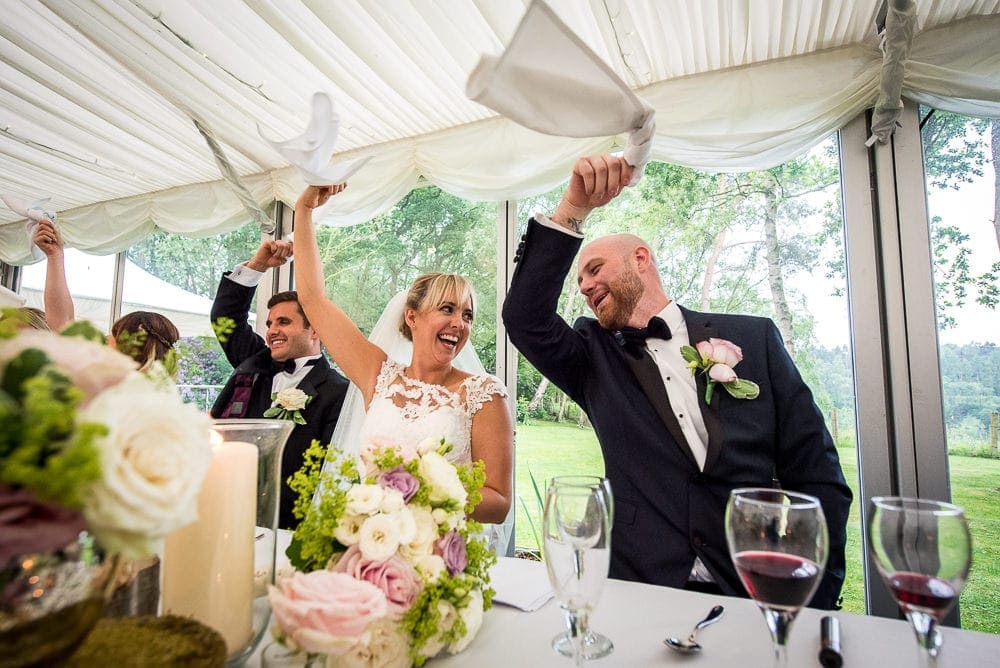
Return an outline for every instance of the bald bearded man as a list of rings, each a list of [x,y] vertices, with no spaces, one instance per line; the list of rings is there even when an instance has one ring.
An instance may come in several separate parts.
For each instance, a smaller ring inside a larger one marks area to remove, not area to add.
[[[819,497],[830,529],[830,554],[824,577],[809,605],[827,610],[836,607],[844,578],[846,526],[852,494],[845,482],[836,449],[819,410],[770,319],[752,316],[700,313],[680,307],[665,294],[653,253],[643,239],[626,233],[600,238],[581,248],[583,223],[590,212],[615,198],[631,178],[631,168],[622,159],[607,155],[578,159],[564,196],[553,214],[532,219],[516,256],[517,265],[502,313],[511,340],[532,364],[587,412],[600,443],[615,502],[610,575],[617,578],[729,595],[746,596],[728,553],[723,516],[731,489],[779,486]],[[735,398],[718,386],[706,405],[706,375],[692,376],[680,347],[720,338],[743,350],[736,374],[759,385],[759,395],[752,399]],[[580,317],[571,328],[556,312],[562,286],[578,251],[578,284],[596,318]]]

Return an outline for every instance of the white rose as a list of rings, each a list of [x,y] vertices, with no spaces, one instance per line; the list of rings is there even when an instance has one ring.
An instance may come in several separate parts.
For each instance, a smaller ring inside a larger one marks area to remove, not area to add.
[[[375,513],[379,508],[383,499],[383,491],[381,487],[377,485],[354,484],[349,491],[348,489],[346,508],[346,512],[362,515],[369,515]]]
[[[375,515],[364,520],[360,528],[358,545],[364,557],[371,561],[382,562],[395,554],[399,547],[399,535],[394,522],[388,515]]]
[[[416,522],[410,509],[405,506],[394,512],[390,513],[383,513],[387,516],[390,517],[395,524],[399,537],[399,542],[404,545],[409,543],[415,538],[417,529]]]
[[[445,562],[441,556],[433,554],[428,554],[420,556],[413,560],[414,566],[419,573],[423,576],[426,582],[431,583],[435,583],[447,572]]]
[[[411,560],[423,555],[432,554],[435,541],[439,538],[438,528],[430,510],[423,506],[408,506],[408,510],[415,523],[415,532],[413,538],[401,546],[400,552],[403,557]]]
[[[310,398],[305,392],[298,388],[294,387],[284,389],[278,392],[274,401],[276,405],[289,411],[300,410],[304,409]]]
[[[360,529],[366,517],[361,515],[350,515],[346,514],[341,516],[334,531],[334,536],[338,542],[346,546],[350,546],[358,543],[360,539]]]
[[[406,668],[410,666],[409,651],[409,637],[400,630],[399,625],[389,619],[371,623],[367,629],[368,641],[360,641],[354,644],[341,656],[329,655],[326,664],[327,668]]]
[[[442,508],[435,508],[432,513],[433,519],[439,527],[443,526],[449,531],[457,528],[464,517],[464,511],[459,511],[450,513]]]
[[[459,506],[464,507],[467,499],[467,493],[458,476],[455,466],[446,460],[443,456],[436,453],[428,453],[421,458],[419,467],[421,475],[430,486],[430,503],[438,504],[451,500],[457,501]]]
[[[22,330],[15,338],[0,341],[0,367],[4,366],[12,359],[27,349],[38,349],[44,352],[61,373],[65,374],[84,394],[84,405],[90,401],[101,392],[137,374],[137,363],[129,357],[104,345],[73,336],[61,336],[55,333],[37,330]]]
[[[443,443],[443,438],[428,437],[419,442],[416,447],[416,452],[420,457],[432,452],[437,452],[438,448],[440,448]]]
[[[466,632],[462,637],[455,641],[449,646],[448,651],[454,655],[466,649],[477,634],[482,624],[484,611],[482,593],[477,589],[473,589],[470,593],[469,600],[465,607],[460,609],[459,614],[464,621],[466,626]]]
[[[78,415],[79,422],[95,422],[108,426],[109,432],[98,444],[102,468],[102,479],[92,487],[85,501],[84,513],[90,527],[107,550],[122,553],[128,558],[141,558],[159,550],[163,537],[176,529],[197,519],[197,496],[211,458],[209,439],[210,419],[193,406],[182,403],[178,395],[160,391],[147,379],[137,374],[98,395]]]
[[[442,639],[443,634],[449,631],[457,618],[458,614],[453,605],[448,602],[440,599],[437,604],[437,608],[439,615],[438,632],[428,640],[419,650],[422,655],[429,658],[435,656],[443,649],[445,645]]]
[[[379,509],[384,513],[391,513],[396,512],[405,507],[405,501],[402,493],[395,489],[385,488],[381,488],[383,495]]]

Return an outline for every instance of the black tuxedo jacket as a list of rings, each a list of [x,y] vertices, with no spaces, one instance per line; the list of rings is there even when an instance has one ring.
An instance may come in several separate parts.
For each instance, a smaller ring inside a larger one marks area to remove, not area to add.
[[[599,440],[615,500],[615,512],[610,573],[612,577],[675,587],[684,586],[697,555],[726,594],[747,596],[728,555],[724,527],[724,511],[731,489],[747,486],[770,487],[777,481],[784,488],[817,496],[822,503],[830,534],[830,554],[825,577],[809,605],[829,609],[836,603],[844,579],[846,526],[852,493],[845,483],[837,452],[817,406],[784,347],[773,321],[760,317],[699,313],[682,308],[692,346],[711,337],[726,339],[741,347],[745,357],[736,369],[739,377],[758,383],[761,394],[754,400],[737,400],[717,386],[710,406],[704,405],[705,376],[698,374],[699,401],[709,437],[704,471],[700,471],[673,414],[656,365],[647,353],[636,361],[594,318],[579,318],[572,328],[557,313],[557,300],[581,240],[531,221],[518,254],[517,265],[503,309],[503,318],[512,342],[532,364],[587,412]]]
[[[260,419],[271,404],[271,391],[273,376],[270,351],[262,337],[255,333],[248,322],[248,315],[255,289],[240,285],[223,276],[210,314],[214,323],[221,317],[231,318],[236,324],[235,329],[221,344],[227,358],[234,367],[234,373],[228,380],[212,408],[211,415],[219,419],[233,403],[235,387],[241,382],[252,383],[249,405],[243,417]],[[328,445],[340,413],[349,382],[345,377],[330,367],[325,357],[321,357],[297,387],[313,398],[301,413],[307,424],[295,426],[285,446],[281,464],[282,485],[279,506],[279,527],[294,528],[296,521],[292,513],[295,497],[287,485],[288,478],[301,468],[305,451],[314,439]],[[243,413],[240,408],[235,413]]]

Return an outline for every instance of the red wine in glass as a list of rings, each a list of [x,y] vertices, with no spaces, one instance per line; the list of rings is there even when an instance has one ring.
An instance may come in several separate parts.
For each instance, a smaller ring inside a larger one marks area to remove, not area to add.
[[[774,608],[797,609],[804,605],[814,590],[816,580],[822,575],[822,568],[812,560],[795,555],[763,551],[746,551],[735,554],[734,564],[747,591],[754,600]]]
[[[954,603],[957,593],[954,587],[949,583],[941,579],[924,574],[908,572],[895,572],[889,578],[889,587],[900,605],[903,609],[915,608],[932,615],[939,620],[944,616]]]

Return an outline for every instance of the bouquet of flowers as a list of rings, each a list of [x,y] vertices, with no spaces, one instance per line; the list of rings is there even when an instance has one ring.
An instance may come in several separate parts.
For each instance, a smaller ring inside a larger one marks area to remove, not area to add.
[[[306,464],[291,483],[299,494],[295,513],[301,519],[287,554],[298,572],[269,591],[279,641],[294,650],[327,656],[327,666],[418,666],[442,651],[457,653],[465,649],[477,633],[494,592],[489,587],[488,569],[497,559],[478,535],[482,526],[466,517],[479,502],[485,477],[482,461],[470,466],[455,466],[444,457],[452,446],[441,439],[428,439],[413,448],[367,443],[359,458],[325,451],[317,442],[306,454]]]
[[[19,328],[16,314],[0,319],[0,573],[19,555],[58,550],[73,542],[86,529],[105,552],[133,559],[156,553],[167,533],[196,519],[198,492],[212,453],[208,447],[209,419],[193,406],[183,404],[167,373],[142,375],[131,358],[105,346],[103,335],[87,323],[75,323],[62,334]]]

